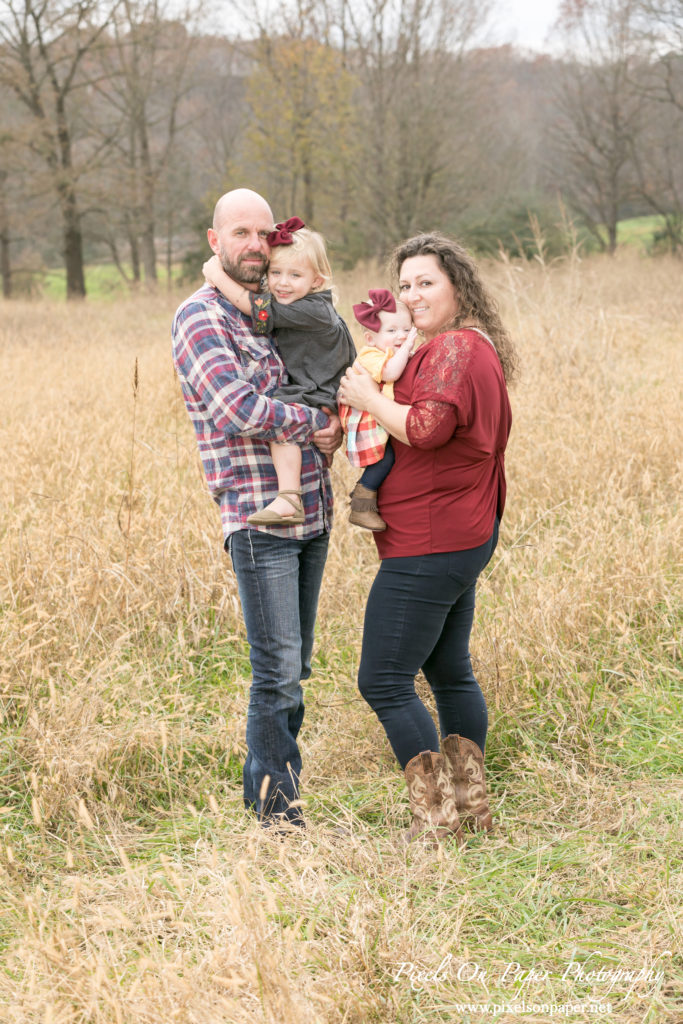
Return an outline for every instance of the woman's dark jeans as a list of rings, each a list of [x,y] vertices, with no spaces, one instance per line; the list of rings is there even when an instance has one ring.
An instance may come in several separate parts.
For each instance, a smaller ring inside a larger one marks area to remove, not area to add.
[[[422,668],[436,699],[441,737],[456,733],[475,742],[484,751],[488,721],[486,702],[472,671],[469,649],[469,640],[474,614],[476,580],[491,558],[498,540],[498,520],[490,539],[479,547],[461,551],[384,559],[370,591],[366,609],[359,679],[359,691],[376,713],[402,768],[422,750],[439,751],[439,738],[432,717],[415,692],[414,677]]]

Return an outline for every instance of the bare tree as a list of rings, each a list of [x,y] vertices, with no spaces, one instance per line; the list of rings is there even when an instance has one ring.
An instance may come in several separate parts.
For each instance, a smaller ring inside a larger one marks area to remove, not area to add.
[[[4,298],[10,298],[12,293],[12,282],[10,252],[10,223],[6,189],[9,173],[4,167],[0,166],[0,276],[2,280],[2,292]],[[0,146],[5,146],[6,140],[0,133]]]
[[[215,183],[228,179],[239,156],[239,149],[250,121],[250,114],[246,99],[248,80],[255,67],[251,45],[232,41],[216,35],[197,37],[191,67],[188,71],[189,90],[186,107],[188,121],[186,132],[193,159],[184,161],[184,166],[191,167],[191,179],[196,195],[215,188]],[[207,120],[212,128],[207,131]]]
[[[349,167],[353,140],[350,125],[353,114],[351,101],[352,79],[344,69],[337,52],[311,38],[264,37],[254,46],[255,70],[248,81],[247,98],[250,109],[250,121],[246,130],[242,167],[256,183],[263,184],[275,206],[281,210],[299,212],[308,225],[320,224],[321,217],[329,216],[329,203],[343,185],[345,172]]]
[[[16,156],[18,147],[17,139],[18,127],[11,113],[13,96],[4,89],[0,91],[0,108],[2,112],[2,119],[0,123],[0,277],[2,281],[2,293],[4,298],[10,298],[12,294],[12,267],[11,252],[13,239],[11,211],[13,204],[11,190],[18,169]]]
[[[124,276],[128,276],[119,254],[116,227],[122,228],[128,242],[133,281],[139,281],[143,272],[146,283],[153,286],[157,279],[156,243],[159,194],[164,189],[178,136],[180,105],[187,88],[188,64],[194,41],[186,26],[191,19],[189,10],[181,18],[169,16],[170,5],[159,0],[121,0],[111,26],[112,45],[103,55],[103,75],[98,89],[111,110],[101,111],[100,124],[104,137],[110,129],[113,109],[114,129],[112,143],[113,158],[108,169],[107,224],[106,237],[116,263]],[[115,209],[119,217],[109,219]]]
[[[29,144],[34,134],[34,122],[13,92],[0,84],[0,273],[3,297],[8,298],[20,292],[30,291],[43,272],[43,256],[59,250],[61,240],[59,220],[54,224],[54,183],[44,163],[35,159]]]
[[[564,0],[558,27],[567,45],[568,54],[559,79],[557,102],[559,115],[551,135],[553,144],[557,183],[602,248],[613,254],[617,244],[617,225],[625,205],[635,194],[632,154],[642,127],[643,99],[633,82],[633,73],[639,61],[639,40],[635,30],[636,0]]]
[[[367,223],[373,227],[377,252],[416,230],[440,222],[458,206],[468,168],[460,146],[466,134],[476,132],[480,107],[475,102],[474,67],[463,59],[486,22],[491,5],[464,0],[339,0],[336,18],[347,60],[357,73],[365,130],[363,134],[362,174],[357,182],[360,194],[365,196]],[[469,164],[472,177],[478,172]]]
[[[90,80],[86,59],[100,43],[106,27],[119,0],[18,0],[4,0],[4,13],[0,21],[0,81],[14,92],[30,114],[34,129],[27,140],[32,151],[46,163],[61,214],[64,258],[68,299],[85,296],[82,219],[79,201],[79,179],[93,157],[92,149],[84,143],[80,131],[78,104],[82,93]]]
[[[654,56],[656,75],[648,85],[652,97],[683,112],[683,82],[681,74],[681,64],[683,60],[683,0],[638,0],[637,9],[640,16],[639,27],[641,38],[650,43]]]
[[[344,199],[350,191],[353,167],[358,151],[355,129],[355,79],[345,67],[342,54],[329,41],[329,9],[325,3],[317,4],[307,0],[291,0],[285,5],[269,4],[265,9],[255,0],[245,0],[239,9],[259,35],[237,47],[248,73],[243,107],[237,108],[242,120],[238,149],[232,152],[226,171],[228,182],[248,181],[265,193],[280,217],[298,213],[308,224],[345,245]]]
[[[638,192],[648,207],[662,218],[661,239],[673,253],[683,253],[683,0],[643,0],[639,5],[640,19],[638,29],[644,45],[648,47],[648,59],[638,71],[633,82],[644,98],[646,114],[640,144],[634,147],[633,159],[636,170]]]
[[[488,119],[475,99],[473,64],[463,60],[485,22],[490,4],[469,0],[325,0],[314,4],[309,0],[291,0],[284,4],[243,0],[260,34],[249,51],[257,66],[250,83],[252,127],[247,132],[246,163],[252,156],[270,196],[281,196],[288,181],[287,209],[296,202],[305,217],[312,215],[333,227],[345,251],[357,257],[380,253],[398,239],[426,224],[442,223],[465,205],[472,181],[487,174],[456,152],[475,125],[484,129]]]

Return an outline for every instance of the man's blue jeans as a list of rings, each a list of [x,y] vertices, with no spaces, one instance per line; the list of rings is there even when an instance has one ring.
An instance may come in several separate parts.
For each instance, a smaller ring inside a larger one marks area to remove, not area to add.
[[[301,809],[290,805],[299,799],[298,781],[302,767],[297,738],[304,714],[302,681],[310,676],[316,612],[329,538],[327,533],[305,540],[293,540],[254,530],[245,530],[230,535],[229,548],[237,580],[250,650],[252,679],[247,717],[247,755],[243,771],[244,802],[246,807],[256,810],[260,821],[267,823],[282,817],[295,824],[304,824]]]

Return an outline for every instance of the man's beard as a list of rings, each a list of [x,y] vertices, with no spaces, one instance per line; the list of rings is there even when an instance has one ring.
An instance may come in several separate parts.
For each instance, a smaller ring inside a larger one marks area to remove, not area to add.
[[[228,257],[222,244],[219,251],[221,263],[226,273],[235,281],[243,284],[260,282],[267,266],[267,258],[260,252],[247,252],[242,254],[236,262],[232,262]],[[262,262],[260,266],[244,266],[241,262],[245,259],[258,259]]]

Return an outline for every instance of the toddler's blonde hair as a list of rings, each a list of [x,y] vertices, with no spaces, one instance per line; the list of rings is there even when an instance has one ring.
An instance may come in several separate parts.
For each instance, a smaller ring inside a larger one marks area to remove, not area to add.
[[[305,227],[291,233],[294,240],[292,244],[275,246],[271,251],[270,266],[275,266],[279,263],[285,263],[288,258],[302,256],[309,261],[316,275],[322,278],[322,283],[312,291],[317,292],[332,288],[332,273],[323,236],[317,232]]]

